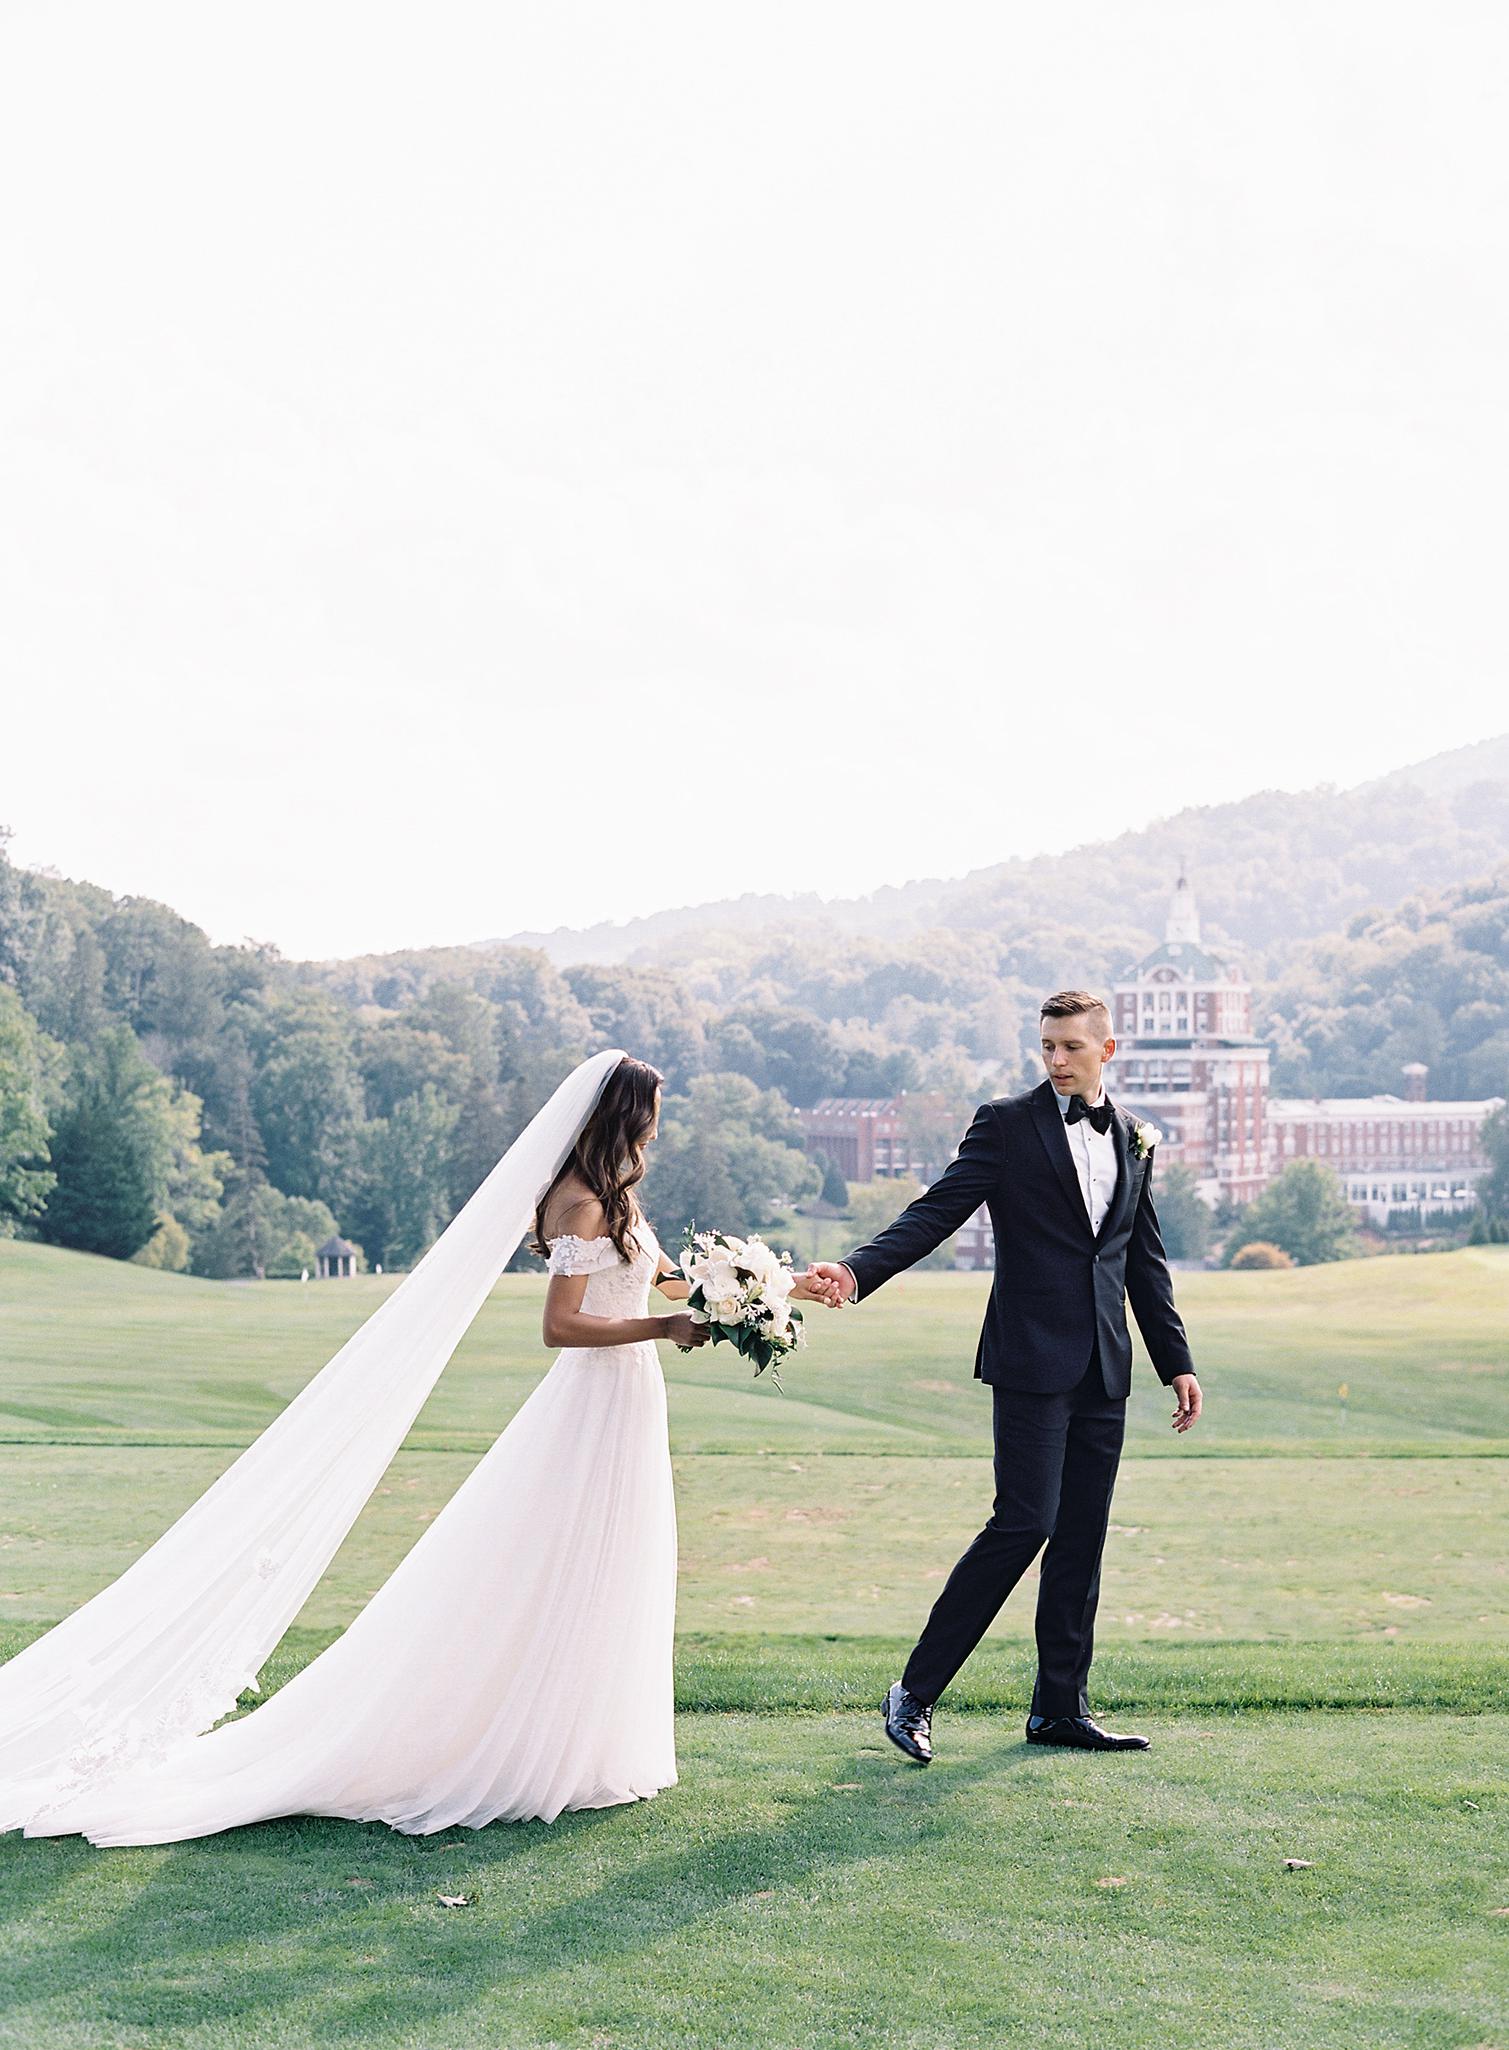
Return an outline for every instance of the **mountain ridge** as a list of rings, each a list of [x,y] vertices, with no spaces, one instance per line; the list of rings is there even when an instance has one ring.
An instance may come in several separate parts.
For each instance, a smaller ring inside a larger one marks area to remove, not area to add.
[[[1263,790],[1213,806],[1194,806],[1105,840],[990,864],[955,878],[924,878],[850,898],[755,893],[660,910],[632,920],[528,932],[472,943],[476,948],[537,947],[558,965],[651,963],[704,933],[736,934],[796,928],[881,937],[934,927],[1023,931],[1041,923],[1118,922],[1152,934],[1161,930],[1162,908],[1178,870],[1188,864],[1213,935],[1228,945],[1259,948],[1308,936],[1406,896],[1411,888],[1441,886],[1509,859],[1509,732],[1425,758],[1353,786],[1321,784],[1299,792]],[[1266,886],[1263,870],[1298,852],[1316,867],[1316,890]]]

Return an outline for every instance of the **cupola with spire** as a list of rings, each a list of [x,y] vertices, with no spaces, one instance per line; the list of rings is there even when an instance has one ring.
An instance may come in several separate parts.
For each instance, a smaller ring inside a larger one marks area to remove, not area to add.
[[[1165,930],[1165,942],[1200,946],[1200,923],[1198,909],[1193,892],[1182,867],[1171,896]]]

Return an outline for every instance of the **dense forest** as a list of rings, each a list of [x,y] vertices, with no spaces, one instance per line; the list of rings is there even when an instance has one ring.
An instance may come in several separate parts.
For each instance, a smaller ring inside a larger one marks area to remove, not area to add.
[[[646,1197],[664,1237],[692,1216],[744,1230],[820,1190],[821,1170],[800,1151],[793,1109],[830,1094],[906,1096],[922,1153],[941,1165],[975,1101],[1037,1080],[1036,1005],[1047,988],[1105,984],[1152,942],[1155,926],[1091,916],[1103,848],[1064,900],[1084,910],[1052,920],[1019,906],[1006,916],[877,935],[837,925],[685,934],[644,962],[555,965],[542,950],[495,943],[321,963],[284,961],[272,947],[220,947],[166,906],[10,864],[0,832],[0,1235],[20,1234],[208,1276],[297,1275],[334,1229],[359,1242],[369,1263],[411,1265],[468,1196],[559,1079],[592,1048],[618,1043],[666,1073],[666,1104]],[[1278,1092],[1346,1095],[1396,1090],[1405,1061],[1428,1062],[1433,1095],[1509,1095],[1509,860],[1471,882],[1421,889],[1253,960],[1258,1029],[1273,1043]],[[1496,816],[1475,784],[1439,794],[1474,819]],[[1296,903],[1304,848],[1265,901]]]

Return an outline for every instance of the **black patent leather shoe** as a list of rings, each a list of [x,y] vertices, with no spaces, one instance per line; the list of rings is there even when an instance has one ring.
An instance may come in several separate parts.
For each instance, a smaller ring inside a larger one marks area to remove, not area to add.
[[[1089,1716],[1046,1718],[1033,1714],[1026,1722],[1027,1742],[1096,1750],[1124,1750],[1149,1748],[1150,1740],[1142,1735],[1112,1733],[1101,1727]]]
[[[884,1726],[887,1737],[910,1758],[922,1765],[929,1763],[933,1756],[930,1732],[932,1705],[921,1701],[898,1682],[892,1685],[883,1704]]]

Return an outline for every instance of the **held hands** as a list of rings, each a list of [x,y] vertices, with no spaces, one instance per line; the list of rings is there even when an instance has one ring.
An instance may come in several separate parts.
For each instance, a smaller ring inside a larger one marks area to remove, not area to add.
[[[813,1263],[792,1289],[792,1296],[820,1303],[827,1308],[836,1308],[853,1296],[855,1287],[847,1268],[835,1263]]]
[[[1172,1427],[1176,1433],[1182,1433],[1190,1428],[1202,1413],[1202,1393],[1196,1376],[1192,1372],[1175,1376],[1170,1384],[1179,1400],[1172,1419]]]

